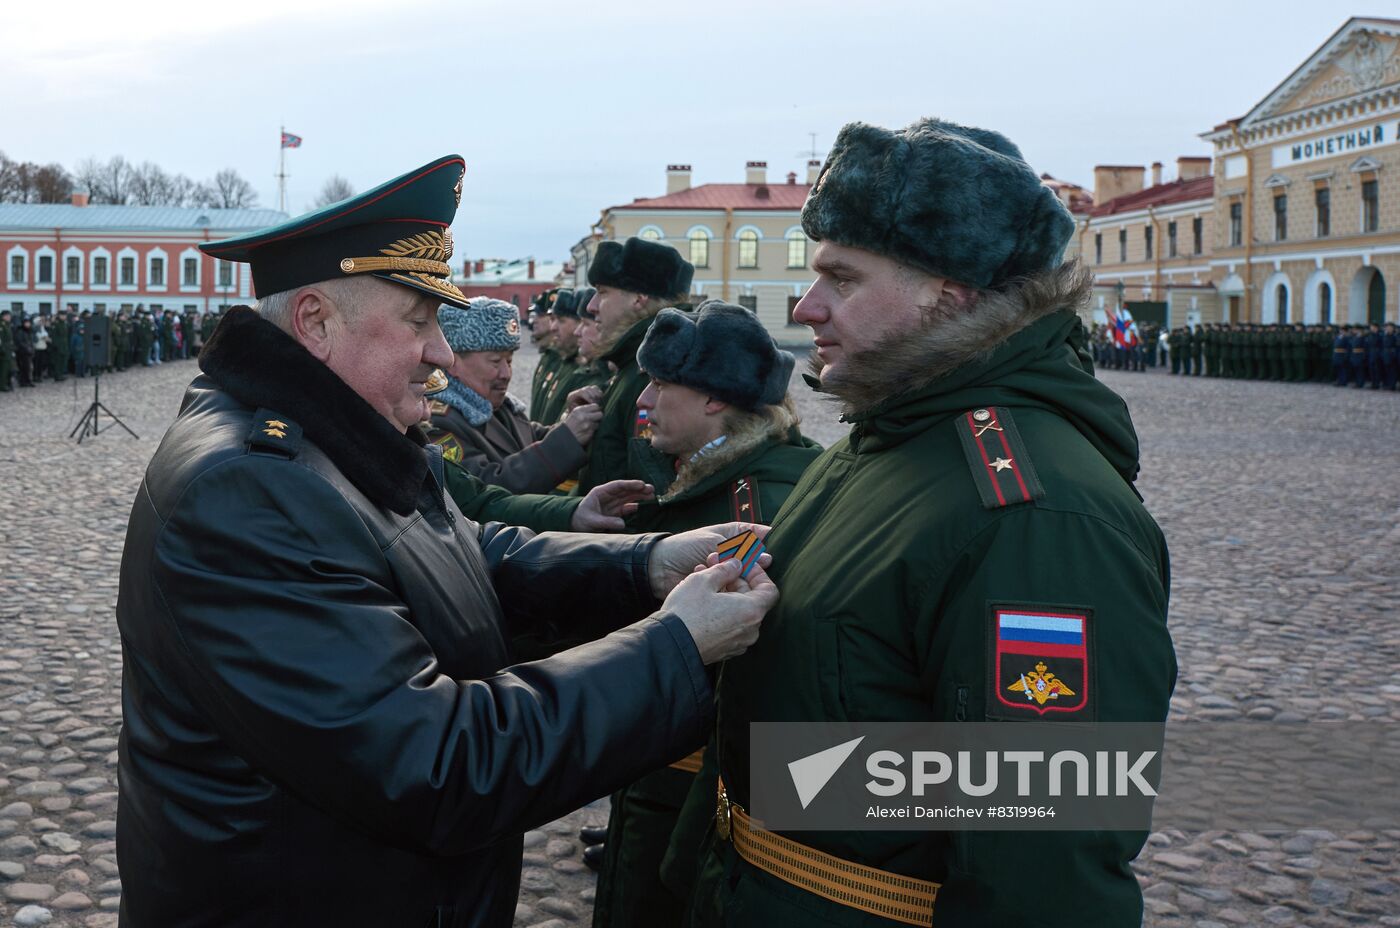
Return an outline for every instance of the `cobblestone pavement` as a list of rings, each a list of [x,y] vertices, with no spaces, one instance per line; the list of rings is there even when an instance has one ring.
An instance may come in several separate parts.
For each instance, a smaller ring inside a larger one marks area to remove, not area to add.
[[[1400,720],[1400,467],[1400,397],[1326,386],[1245,383],[1108,372],[1103,379],[1128,399],[1144,443],[1141,491],[1169,537],[1173,559],[1172,624],[1182,670],[1172,710],[1175,717],[1262,720],[1296,717]],[[120,651],[113,615],[124,526],[142,472],[195,369],[191,361],[104,377],[103,400],[143,437],[136,442],[115,428],[77,446],[65,437],[92,396],[90,379],[0,395],[0,551],[0,925],[114,926],[120,890],[114,854],[116,740],[120,723]],[[1296,834],[1180,833],[1163,822],[1137,864],[1152,926],[1400,925],[1400,831]],[[587,924],[594,879],[581,865],[576,827],[606,820],[606,799],[528,835],[518,926]],[[844,432],[831,410],[797,382],[807,433],[826,444]],[[517,361],[517,384],[527,384],[534,357],[524,350]]]

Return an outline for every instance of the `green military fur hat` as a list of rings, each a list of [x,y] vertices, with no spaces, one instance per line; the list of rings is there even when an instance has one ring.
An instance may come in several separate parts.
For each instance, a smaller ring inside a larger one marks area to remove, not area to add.
[[[655,379],[686,386],[747,410],[780,403],[786,395],[794,364],[794,355],[779,348],[753,313],[742,307],[716,300],[707,300],[691,313],[668,307],[655,317],[637,353],[639,366]]]
[[[574,317],[578,316],[577,307],[577,292],[566,287],[559,290],[558,295],[553,304],[548,311],[551,315],[562,317]]]
[[[693,265],[683,259],[677,250],[670,246],[630,236],[623,244],[613,241],[601,241],[588,271],[587,281],[592,287],[606,286],[663,299],[679,298],[688,295],[694,271]]]
[[[1075,224],[1068,211],[1025,161],[1017,147],[1000,133],[924,118],[897,132],[857,122],[843,127],[802,211],[802,226],[808,237],[871,251],[939,276],[981,289],[996,288],[1012,280],[1059,266]]]
[[[511,303],[488,297],[476,297],[469,300],[465,309],[449,304],[441,305],[438,310],[438,320],[444,336],[454,353],[463,353],[481,351],[516,351],[520,346],[520,319],[518,309]]]
[[[466,306],[467,298],[452,282],[449,261],[453,250],[450,226],[460,201],[464,164],[460,155],[448,155],[351,198],[275,226],[240,237],[201,244],[199,249],[217,258],[250,264],[256,293],[264,295],[286,291],[317,282],[367,274],[436,296],[451,305]]]

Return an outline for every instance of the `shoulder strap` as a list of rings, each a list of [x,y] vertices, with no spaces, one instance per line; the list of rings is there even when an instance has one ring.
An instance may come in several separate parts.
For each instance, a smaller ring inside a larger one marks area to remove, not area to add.
[[[302,428],[288,417],[268,408],[259,408],[254,415],[247,441],[249,453],[260,454],[268,454],[294,459],[301,450],[303,438]]]
[[[970,469],[984,508],[993,509],[1032,501],[1044,497],[1044,491],[1016,427],[1009,409],[1002,407],[986,407],[967,411],[959,416],[955,424]]]
[[[764,524],[756,483],[752,476],[744,475],[730,484],[730,495],[734,520],[738,521]]]

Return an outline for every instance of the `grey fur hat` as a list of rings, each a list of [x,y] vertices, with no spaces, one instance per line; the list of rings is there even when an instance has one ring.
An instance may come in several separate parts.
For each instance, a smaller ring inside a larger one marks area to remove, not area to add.
[[[488,297],[476,297],[469,300],[467,310],[443,303],[438,310],[438,322],[449,345],[455,353],[482,351],[514,351],[520,347],[520,319],[518,309],[511,303]]]
[[[654,319],[637,353],[639,367],[658,380],[683,385],[747,410],[780,403],[786,395],[794,364],[794,355],[779,348],[754,314],[745,308],[717,300],[707,300],[691,313],[670,307],[662,310]]]
[[[808,237],[868,250],[934,274],[980,289],[997,288],[1013,279],[1058,267],[1075,224],[1068,211],[1025,161],[1019,149],[1001,133],[925,118],[898,132],[857,122],[844,125],[802,210],[802,226]]]
[[[672,299],[688,295],[695,267],[681,257],[676,249],[662,243],[631,237],[623,243],[612,241],[600,242],[588,271],[587,281],[592,286],[607,286],[662,299]]]

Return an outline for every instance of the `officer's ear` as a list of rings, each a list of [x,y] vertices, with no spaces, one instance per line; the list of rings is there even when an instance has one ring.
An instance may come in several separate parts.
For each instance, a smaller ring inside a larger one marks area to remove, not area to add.
[[[728,403],[713,397],[707,397],[704,409],[705,416],[719,415],[729,408]]]
[[[316,358],[324,363],[329,356],[333,322],[337,312],[334,302],[325,292],[315,287],[305,287],[295,292],[291,298],[287,322],[290,326],[293,337]]]

